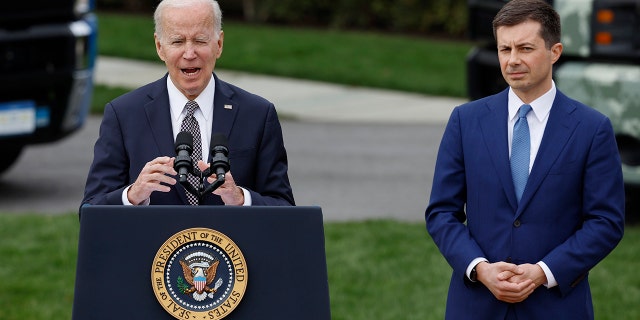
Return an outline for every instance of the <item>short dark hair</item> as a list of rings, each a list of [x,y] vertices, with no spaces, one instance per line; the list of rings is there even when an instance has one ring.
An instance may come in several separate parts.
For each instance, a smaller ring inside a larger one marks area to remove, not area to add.
[[[537,22],[541,24],[540,35],[545,42],[545,45],[548,49],[555,44],[560,42],[561,32],[561,27],[560,18],[558,14],[548,2],[541,0],[513,0],[506,3],[496,15],[493,21],[493,29],[494,37],[497,41],[496,31],[499,27],[506,26],[514,26],[529,20]]]

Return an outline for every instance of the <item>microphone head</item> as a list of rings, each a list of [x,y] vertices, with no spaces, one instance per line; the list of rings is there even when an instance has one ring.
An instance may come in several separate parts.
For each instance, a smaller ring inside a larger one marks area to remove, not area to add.
[[[211,146],[222,146],[226,148],[228,148],[228,143],[226,135],[225,135],[221,133],[216,133],[212,135]]]
[[[222,178],[224,178],[224,173],[230,170],[229,159],[228,160],[229,151],[227,145],[227,137],[223,134],[219,133],[215,133],[212,137],[211,146],[212,146],[210,151],[212,156],[211,160],[211,164],[210,168],[218,175],[222,175]]]
[[[176,138],[175,145],[176,153],[179,149],[183,149],[185,148],[189,151],[193,149],[193,137],[189,132],[185,131],[180,131],[182,132],[179,132]]]

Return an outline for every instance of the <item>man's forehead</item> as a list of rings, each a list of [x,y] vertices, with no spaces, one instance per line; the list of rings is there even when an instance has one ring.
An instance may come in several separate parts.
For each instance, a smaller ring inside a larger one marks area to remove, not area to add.
[[[183,22],[174,24],[166,23],[164,29],[164,33],[166,37],[171,39],[182,38],[191,38],[196,39],[207,38],[205,39],[214,38],[215,33],[213,25],[210,21],[204,21],[198,24],[192,21],[188,23],[183,23]]]
[[[213,28],[214,22],[214,18],[213,13],[207,10],[195,10],[191,7],[178,7],[176,8],[167,8],[162,15],[162,20],[164,28],[168,30],[173,29],[198,28]]]
[[[528,20],[528,21],[512,26],[501,26],[496,29],[496,41],[498,45],[512,45],[533,44],[544,41],[540,33],[541,25],[536,22]]]

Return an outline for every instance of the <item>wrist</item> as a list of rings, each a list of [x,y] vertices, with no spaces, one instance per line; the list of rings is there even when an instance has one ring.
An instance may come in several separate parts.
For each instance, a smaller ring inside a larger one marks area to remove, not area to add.
[[[480,261],[480,262],[476,264],[473,268],[471,273],[470,278],[473,282],[478,282],[478,281],[482,282],[481,277],[484,273],[483,271],[484,271],[485,264],[489,264],[488,263],[487,261]]]
[[[129,203],[133,205],[138,205],[139,201],[137,200],[135,196],[135,192],[134,187],[135,189],[135,184],[132,184],[126,191],[126,197]]]
[[[465,271],[465,277],[469,280],[473,279],[472,278],[471,272],[474,271],[474,280],[476,276],[477,269],[475,269],[478,264],[483,261],[487,261],[487,259],[483,257],[478,257],[474,259],[467,265],[467,267]]]
[[[237,194],[236,198],[239,199],[237,205],[242,206],[244,203],[244,192],[242,188],[238,186],[236,186],[236,194]]]

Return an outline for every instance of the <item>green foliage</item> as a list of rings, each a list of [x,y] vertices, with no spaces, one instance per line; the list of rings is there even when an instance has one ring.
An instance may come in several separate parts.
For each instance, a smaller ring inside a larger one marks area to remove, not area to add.
[[[446,34],[459,37],[465,32],[467,25],[466,0],[435,0],[431,1],[413,0],[345,0],[334,1],[328,0],[264,0],[253,1],[254,11],[248,14],[256,21],[292,25],[311,25],[329,27],[341,29],[383,30],[387,31],[429,34]],[[220,1],[223,12],[228,1]],[[248,5],[245,10],[250,10]]]
[[[341,223],[332,223],[325,225],[326,246],[332,316],[333,320],[382,319],[443,319],[446,295],[451,270],[429,237],[423,224],[376,220],[372,221]]]
[[[384,88],[435,95],[465,97],[465,58],[471,47],[470,43],[439,40],[415,37],[377,33],[263,26],[225,22],[224,27],[225,37],[223,54],[216,67],[226,69],[360,86]],[[101,55],[118,56],[159,62],[152,39],[153,25],[151,16],[131,16],[101,13],[99,19],[101,33],[99,37],[99,50]]]
[[[178,276],[177,281],[177,286],[179,291],[183,293],[187,293],[188,289],[189,291],[189,286],[187,285],[182,277],[183,276]]]
[[[425,230],[424,223],[413,223],[375,220],[371,221],[336,223],[325,223],[325,239],[330,292],[332,319],[364,320],[375,319],[443,319],[446,295],[451,271]],[[0,320],[33,319],[71,319],[79,227],[77,214],[49,216],[39,215],[16,215],[0,213],[0,258],[0,302]],[[640,227],[628,227],[624,238],[618,247],[591,272],[590,279],[594,302],[596,318],[604,320],[640,319],[640,277],[637,271],[640,267]]]
[[[112,87],[101,85],[95,85],[92,98],[91,110],[89,111],[93,114],[103,115],[104,110],[104,106],[109,102],[115,98],[131,90],[127,88]]]
[[[638,273],[640,266],[640,226],[636,225],[633,227],[627,226],[622,240],[616,249],[590,272],[589,279],[591,286],[595,309],[595,318],[601,320],[640,319],[640,277]]]
[[[46,216],[42,215],[22,215],[18,216],[0,213],[0,234],[3,238],[0,242],[0,305],[0,319],[9,320],[16,319],[70,319],[75,279],[75,267],[79,229],[77,215]]]
[[[98,46],[99,54],[135,58],[145,60],[159,61],[155,48],[154,33],[154,26],[152,14],[145,15],[117,14],[100,13],[98,16]]]
[[[302,26],[329,27],[344,30],[376,30],[388,32],[401,32],[414,34],[441,35],[460,37],[464,35],[468,25],[467,0],[336,0],[218,0],[225,18],[242,18],[249,22],[265,24],[280,24]],[[132,13],[137,12],[151,14],[160,0],[97,0],[97,7],[101,10],[113,10]]]

